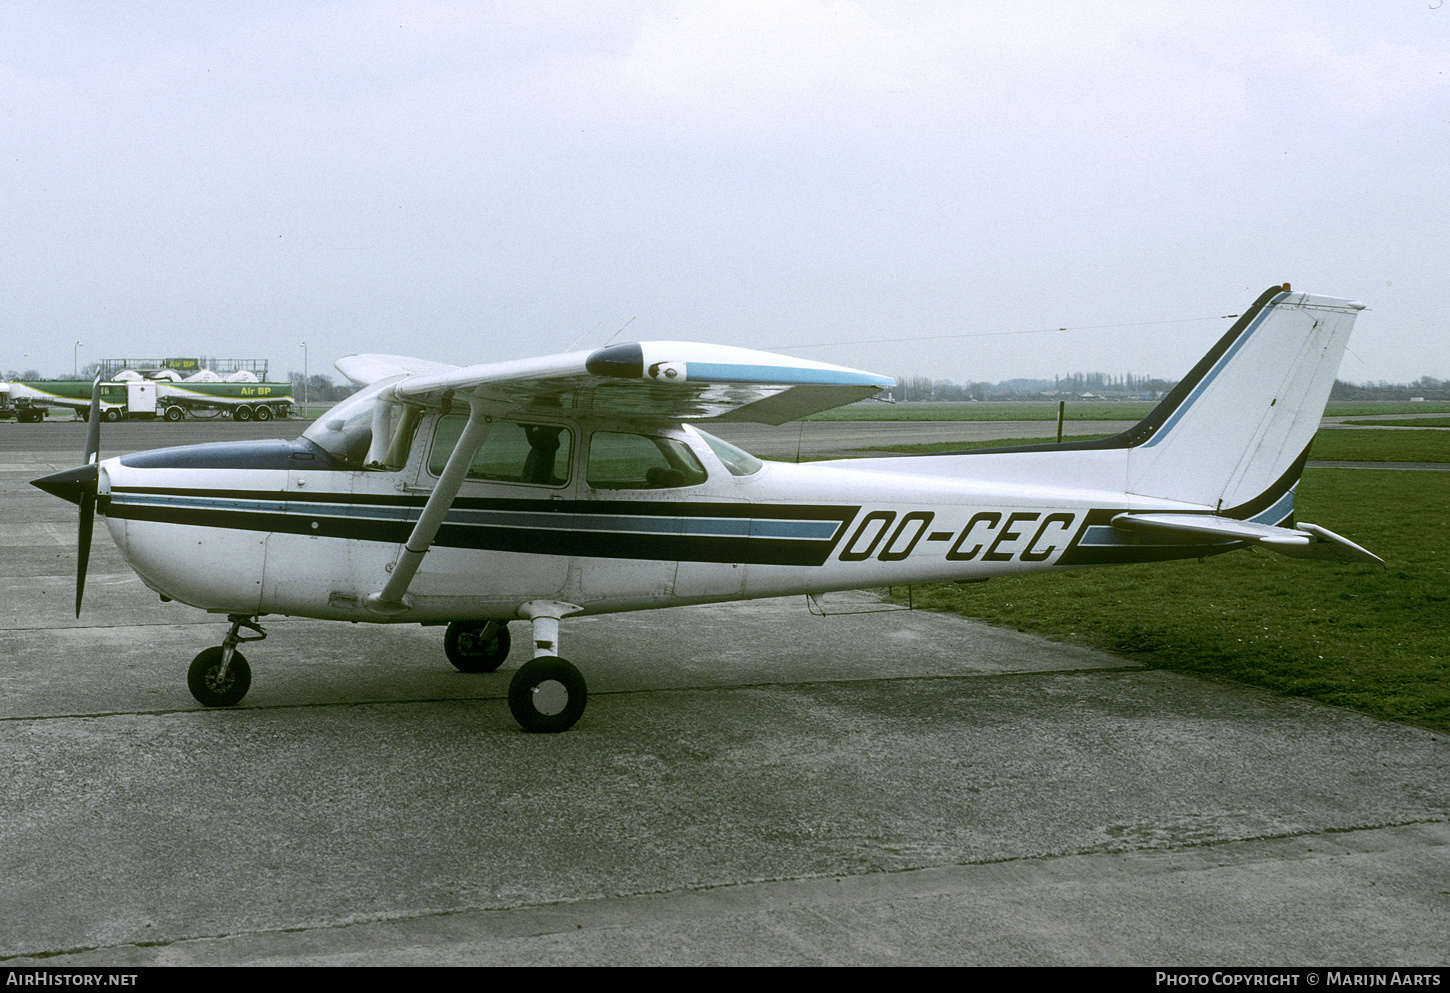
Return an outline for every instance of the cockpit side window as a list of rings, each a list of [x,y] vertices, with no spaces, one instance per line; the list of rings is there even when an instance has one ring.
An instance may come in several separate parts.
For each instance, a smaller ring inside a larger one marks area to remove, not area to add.
[[[685,487],[703,483],[707,477],[705,470],[689,447],[680,439],[616,432],[596,431],[590,437],[587,483],[595,489],[664,489]]]
[[[560,487],[568,484],[572,442],[572,434],[562,425],[532,424],[501,420],[493,423],[468,472],[468,478],[490,481]],[[438,419],[427,466],[433,475],[441,475],[468,419],[458,415],[447,415]]]

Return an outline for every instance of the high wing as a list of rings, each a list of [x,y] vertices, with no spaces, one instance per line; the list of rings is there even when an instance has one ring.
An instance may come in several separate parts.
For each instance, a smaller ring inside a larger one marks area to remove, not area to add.
[[[391,388],[396,399],[419,406],[438,408],[475,399],[562,412],[657,419],[746,421],[776,425],[869,397],[896,384],[894,379],[854,369],[743,348],[684,342],[642,342],[530,359],[459,367],[387,355],[356,355],[341,359],[335,364],[351,381],[370,384],[392,376],[406,376]]]
[[[387,615],[407,610],[406,592],[460,488],[467,469],[490,431],[491,408],[507,406],[561,413],[675,421],[726,419],[778,424],[868,397],[895,383],[893,379],[842,367],[741,348],[680,342],[644,342],[524,360],[456,367],[384,355],[349,356],[336,363],[348,378],[368,383],[378,390],[374,419],[374,449],[382,449],[392,401],[436,409],[468,408],[470,417],[381,589],[362,598],[369,611]],[[556,611],[581,609],[564,603],[538,608]],[[383,458],[370,449],[369,461]]]
[[[334,363],[336,368],[351,381],[362,386],[367,386],[384,379],[402,375],[419,375],[443,373],[459,369],[458,366],[409,357],[383,354],[360,354],[341,358]]]

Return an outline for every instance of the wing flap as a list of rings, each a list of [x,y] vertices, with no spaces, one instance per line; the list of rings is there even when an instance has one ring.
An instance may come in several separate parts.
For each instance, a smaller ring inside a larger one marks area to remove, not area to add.
[[[799,385],[762,398],[718,416],[720,421],[740,421],[778,425],[806,417],[811,414],[867,399],[879,392],[880,387],[841,385],[837,386]]]

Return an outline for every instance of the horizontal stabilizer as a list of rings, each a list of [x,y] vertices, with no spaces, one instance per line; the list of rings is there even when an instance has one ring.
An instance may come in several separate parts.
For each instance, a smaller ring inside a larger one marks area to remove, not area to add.
[[[1313,534],[1318,538],[1301,557],[1338,561],[1361,561],[1384,565],[1384,560],[1358,545],[1327,529],[1311,523],[1300,522],[1297,527]]]
[[[1301,524],[1296,528],[1286,528],[1204,514],[1176,513],[1125,513],[1112,518],[1112,526],[1121,530],[1212,540],[1253,543],[1291,557],[1338,561],[1357,561],[1384,564],[1383,560],[1357,545],[1317,525]]]

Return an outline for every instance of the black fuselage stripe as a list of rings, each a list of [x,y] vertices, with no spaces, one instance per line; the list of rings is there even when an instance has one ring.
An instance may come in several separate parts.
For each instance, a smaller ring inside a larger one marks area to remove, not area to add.
[[[816,520],[848,520],[859,510],[859,506],[760,504],[729,502],[600,499],[596,500],[566,500],[519,498],[486,498],[459,496],[451,504],[451,509],[474,510],[524,511],[536,513],[633,515],[708,519],[715,518],[750,518]],[[216,500],[283,502],[290,504],[327,503],[371,507],[401,507],[421,509],[427,503],[427,494],[409,497],[386,495],[325,492],[295,492],[162,487],[135,487],[115,486],[111,492],[122,500],[128,495],[168,497],[192,497]]]
[[[630,532],[627,526],[605,529],[581,527],[528,527],[491,524],[443,523],[433,543],[437,547],[569,556],[753,564],[820,566],[828,559],[860,507],[735,505],[520,501],[535,513],[554,509],[598,513],[606,507],[656,523],[669,507],[688,512],[676,515],[688,519],[736,519],[740,517],[837,521],[838,525],[828,539]],[[288,512],[130,503],[117,489],[102,510],[111,518],[201,527],[397,543],[405,542],[413,530],[413,521],[307,513],[305,505]],[[278,497],[252,492],[249,498],[275,504]],[[331,493],[326,502],[341,503],[348,498]]]

